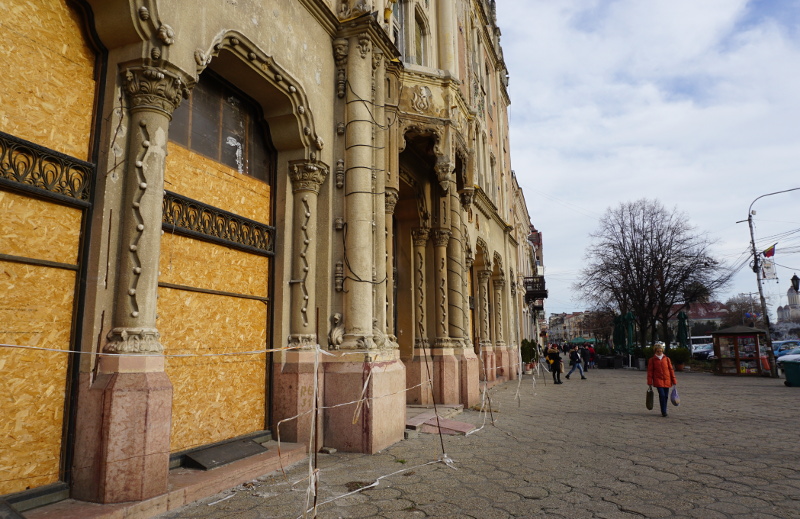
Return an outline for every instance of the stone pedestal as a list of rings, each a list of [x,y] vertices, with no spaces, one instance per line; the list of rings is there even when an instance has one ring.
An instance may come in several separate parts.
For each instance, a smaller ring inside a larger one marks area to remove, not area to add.
[[[325,365],[326,384],[324,429],[333,433],[326,435],[326,445],[342,451],[373,454],[403,439],[405,426],[405,397],[406,370],[395,350],[388,350],[370,362],[363,361],[363,355],[342,355],[338,360],[330,361]],[[357,403],[335,407],[340,404],[358,401],[363,393],[369,401],[362,402],[357,414]],[[362,361],[355,362],[360,356]]]
[[[480,399],[479,382],[480,378],[479,375],[480,365],[478,357],[474,352],[471,345],[468,345],[458,351],[458,355],[460,370],[460,402],[466,409],[478,404]]]
[[[315,358],[316,352],[305,350],[284,352],[285,357],[283,362],[277,361],[273,374],[275,391],[273,395],[273,418],[272,431],[274,435],[282,441],[307,444],[310,452],[314,451],[315,445],[309,445],[311,428],[314,417],[309,411],[314,407],[314,386]],[[320,358],[317,373],[317,379],[320,396],[324,390],[322,373],[324,368]],[[324,447],[324,437],[318,436],[317,446]],[[321,435],[323,431],[321,424],[317,421],[317,434]],[[283,419],[289,419],[284,422],[277,426]],[[319,398],[320,406],[323,398]]]
[[[433,373],[433,360],[430,355],[430,349],[426,346],[425,348],[415,347],[413,358],[405,362],[407,383],[406,402],[410,405],[429,405],[433,403],[432,385],[429,381]]]
[[[461,371],[459,359],[455,353],[455,349],[447,340],[447,346],[437,346],[432,350],[433,360],[433,376],[434,396],[436,403],[443,404],[457,404],[461,403]]]
[[[85,373],[81,375],[79,407],[81,417],[76,435],[72,488],[72,498],[101,503],[116,503],[145,500],[165,493],[168,489],[172,388],[166,373],[161,372],[130,372],[102,373],[90,384],[91,374]]]

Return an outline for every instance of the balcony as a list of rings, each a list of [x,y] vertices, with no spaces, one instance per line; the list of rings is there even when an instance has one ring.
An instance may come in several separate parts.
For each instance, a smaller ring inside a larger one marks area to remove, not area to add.
[[[548,297],[548,293],[545,287],[545,281],[544,276],[534,276],[530,277],[525,277],[523,281],[525,292],[525,302],[528,303],[536,302],[535,300],[541,300]],[[543,307],[543,302],[539,301],[539,302]]]

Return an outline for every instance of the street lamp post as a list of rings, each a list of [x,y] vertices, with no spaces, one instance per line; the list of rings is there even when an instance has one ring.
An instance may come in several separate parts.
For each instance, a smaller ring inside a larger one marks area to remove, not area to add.
[[[751,239],[751,248],[753,256],[753,270],[756,274],[761,306],[765,321],[766,327],[767,351],[770,367],[770,373],[773,378],[778,377],[771,337],[770,328],[769,316],[763,292],[761,274],[761,266],[755,246],[753,223],[752,218],[754,214],[752,208],[755,202],[760,199],[769,196],[792,191],[800,190],[800,187],[766,194],[760,196],[753,200],[748,210],[748,221]]]

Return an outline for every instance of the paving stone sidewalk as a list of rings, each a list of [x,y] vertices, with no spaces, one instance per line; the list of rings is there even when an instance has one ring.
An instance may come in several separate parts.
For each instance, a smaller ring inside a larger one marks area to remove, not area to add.
[[[703,373],[677,373],[682,404],[671,408],[667,419],[645,408],[645,373],[637,370],[588,370],[586,381],[574,376],[559,386],[541,377],[525,376],[520,384],[512,382],[490,389],[494,423],[488,415],[467,409],[452,419],[485,426],[470,436],[443,436],[423,434],[394,445],[375,455],[340,453],[318,456],[319,488],[317,518],[475,518],[546,517],[619,519],[649,517],[800,519],[800,453],[797,440],[800,433],[800,388],[785,388],[783,380],[754,377],[721,377]],[[286,476],[269,475],[161,517],[168,518],[302,518],[306,500],[308,464],[301,463],[286,470]],[[437,461],[442,457],[442,442],[453,467]],[[377,481],[377,486],[329,501]]]

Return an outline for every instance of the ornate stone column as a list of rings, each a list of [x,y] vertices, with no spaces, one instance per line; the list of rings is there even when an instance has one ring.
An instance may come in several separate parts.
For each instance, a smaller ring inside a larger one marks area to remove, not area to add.
[[[386,300],[385,305],[385,309],[387,322],[386,329],[388,334],[396,337],[394,317],[394,288],[395,280],[394,275],[393,260],[395,252],[393,248],[394,238],[394,225],[393,220],[395,208],[399,198],[399,194],[397,190],[392,188],[385,188],[385,232],[386,254],[385,262],[386,282],[385,296]]]
[[[412,229],[413,251],[413,308],[415,328],[413,333],[414,341],[414,354],[407,366],[407,376],[408,382],[407,403],[417,405],[427,405],[433,402],[432,386],[429,381],[429,368],[426,363],[432,363],[431,352],[427,334],[426,297],[427,292],[426,281],[426,249],[431,229],[427,228]]]
[[[374,260],[374,238],[375,218],[373,170],[373,117],[368,103],[359,100],[372,99],[372,42],[366,33],[361,33],[350,38],[348,47],[349,55],[346,60],[347,76],[350,85],[345,97],[347,101],[345,109],[346,123],[345,223],[347,227],[345,240],[346,272],[344,299],[344,314],[345,330],[342,349],[368,349],[374,346],[372,339],[374,304],[373,298]]]
[[[374,257],[375,273],[373,281],[374,293],[374,313],[375,327],[382,336],[387,336],[387,294],[389,290],[388,279],[387,254],[388,247],[387,240],[387,223],[391,222],[387,215],[388,194],[386,194],[386,162],[385,158],[386,138],[386,133],[373,124],[371,137],[375,144],[373,155],[372,178],[373,179],[372,192],[377,194],[373,198],[374,205],[373,212],[375,224],[373,228]],[[375,48],[372,54],[372,71],[373,75],[372,92],[373,118],[377,121],[384,121],[385,73],[385,66],[383,52]],[[391,341],[387,338],[386,343]],[[383,197],[379,196],[383,192]]]
[[[506,283],[503,278],[493,279],[494,297],[494,319],[493,326],[495,333],[495,339],[494,343],[497,368],[497,375],[506,377],[508,380],[508,373],[511,368],[508,348],[504,340],[504,330],[505,324],[504,320],[503,295],[503,289]]]
[[[494,381],[496,377],[494,351],[490,336],[489,307],[489,290],[488,283],[492,274],[491,270],[481,270],[478,272],[479,288],[480,322],[479,326],[480,334],[480,342],[479,347],[481,358],[483,365],[481,372],[482,379],[488,382]]]
[[[324,420],[326,445],[343,451],[373,453],[402,439],[405,426],[404,418],[406,370],[399,358],[399,351],[385,333],[386,270],[385,201],[382,195],[385,188],[385,173],[377,170],[382,158],[376,156],[376,148],[382,129],[378,127],[370,100],[382,103],[378,96],[385,78],[381,54],[375,46],[384,44],[381,29],[373,17],[352,18],[340,27],[340,33],[334,41],[337,64],[346,67],[346,88],[342,89],[344,121],[344,190],[341,194],[344,210],[345,238],[344,249],[346,270],[342,305],[343,309],[344,333],[339,355],[325,362],[325,405],[329,407]],[[363,396],[368,399],[354,424],[354,405],[342,405],[357,400]],[[346,351],[355,349],[365,353],[356,355]]]
[[[110,319],[110,330],[104,338],[102,352],[125,355],[100,355],[96,377],[82,380],[79,390],[78,419],[73,470],[72,495],[76,499],[107,503],[144,500],[165,493],[168,489],[172,387],[164,369],[163,349],[156,323],[165,162],[169,125],[173,111],[188,94],[186,84],[178,75],[168,70],[149,66],[134,66],[123,70],[120,87],[128,98],[128,110],[122,115],[128,138],[125,153],[119,227],[116,231],[121,245],[118,255],[110,250],[108,261],[117,266],[113,314]]]
[[[435,335],[437,347],[450,346],[448,341],[449,335],[448,313],[447,254],[447,247],[450,241],[451,233],[450,229],[433,229],[434,259],[434,290],[435,312]]]
[[[289,346],[308,348],[317,344],[315,315],[316,303],[316,275],[315,270],[317,250],[317,203],[319,191],[328,174],[328,170],[323,164],[297,160],[289,165],[289,175],[292,184],[293,198],[293,226],[292,249],[295,260],[292,264],[291,289],[291,314]]]

